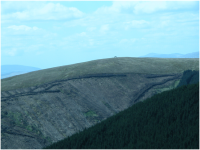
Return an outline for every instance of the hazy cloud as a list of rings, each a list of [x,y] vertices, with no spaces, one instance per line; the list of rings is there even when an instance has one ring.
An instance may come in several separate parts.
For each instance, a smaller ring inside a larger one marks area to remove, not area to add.
[[[114,1],[112,6],[108,7],[102,7],[98,9],[97,9],[95,13],[98,14],[121,13],[133,13],[137,14],[142,13],[153,13],[166,10],[172,10],[170,11],[177,10],[183,10],[181,9],[188,10],[197,10],[198,12],[198,2],[192,1],[153,1],[146,1],[148,2],[142,1]]]
[[[95,28],[97,27],[88,27],[87,30],[91,32],[97,29]]]
[[[6,55],[9,56],[15,56],[17,52],[17,49],[15,48],[11,48],[13,49],[1,51]]]
[[[107,32],[109,29],[109,25],[107,23],[106,25],[102,25],[100,29],[100,32],[103,33]]]
[[[128,44],[132,44],[136,42],[138,40],[135,38],[131,38],[133,39],[124,39],[120,40],[120,42],[119,43],[123,45],[126,44],[127,45]]]
[[[25,25],[23,25],[15,26],[17,25],[13,25],[8,27],[7,28],[15,30],[26,30],[24,31],[33,30],[37,30],[40,28],[34,27],[36,26],[32,27],[29,27]]]
[[[80,36],[86,36],[86,32],[83,32],[78,35]]]
[[[125,29],[127,30],[131,28],[140,28],[147,27],[150,23],[148,21],[142,20],[133,20],[131,21],[123,23],[125,24]]]
[[[47,4],[42,3],[42,5],[38,7],[34,7],[27,9],[21,10],[16,12],[4,14],[2,16],[3,19],[11,19],[28,20],[58,20],[74,18],[78,18],[83,16],[83,13],[76,8],[74,7],[67,7],[62,5],[58,3],[53,3],[49,2],[51,3],[45,3]]]

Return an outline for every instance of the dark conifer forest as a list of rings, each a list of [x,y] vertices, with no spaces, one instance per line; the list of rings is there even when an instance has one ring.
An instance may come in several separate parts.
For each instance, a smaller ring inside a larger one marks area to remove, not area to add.
[[[149,98],[142,102],[139,102],[125,110],[81,132],[75,134],[70,137],[64,139],[45,148],[48,149],[199,149],[199,79],[199,75],[197,78],[196,72],[185,71],[182,79],[178,88],[163,92],[155,95]]]
[[[190,70],[185,70],[187,71],[184,71],[182,78],[178,86],[179,87],[183,85],[194,84],[199,82],[199,71],[193,70],[194,71]]]

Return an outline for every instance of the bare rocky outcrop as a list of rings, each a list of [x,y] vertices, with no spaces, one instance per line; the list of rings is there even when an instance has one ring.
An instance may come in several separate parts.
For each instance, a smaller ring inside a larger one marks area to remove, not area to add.
[[[28,87],[19,89],[3,91],[1,93],[1,149],[12,149],[16,148],[23,149],[27,149],[42,148],[49,145],[53,142],[56,142],[79,131],[89,127],[131,106],[136,103],[152,96],[157,93],[174,88],[177,86],[182,76],[182,73],[170,74],[150,74],[128,73],[101,73],[97,74],[88,74],[62,80],[58,80],[37,86]]]

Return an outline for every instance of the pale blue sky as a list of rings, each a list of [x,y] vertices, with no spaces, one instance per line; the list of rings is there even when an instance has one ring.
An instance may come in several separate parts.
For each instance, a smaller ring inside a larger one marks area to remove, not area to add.
[[[1,65],[23,65],[41,68],[42,69],[77,63],[99,59],[110,58],[115,56],[120,57],[137,57],[145,55],[149,53],[159,53],[163,54],[178,53],[184,54],[199,51],[199,2],[197,1],[134,1],[83,1],[69,2],[71,1],[45,1],[41,2],[35,1],[8,2],[2,1],[1,4]]]

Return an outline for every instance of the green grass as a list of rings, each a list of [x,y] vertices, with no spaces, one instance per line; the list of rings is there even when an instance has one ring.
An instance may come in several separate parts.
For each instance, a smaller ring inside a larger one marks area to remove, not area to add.
[[[96,116],[94,117],[99,116],[93,111],[89,111],[83,114],[88,117],[92,116]]]
[[[166,91],[170,90],[177,87],[180,81],[181,80],[178,80],[173,83],[175,84],[169,87],[164,88],[160,88],[156,89],[156,92],[160,93]]]
[[[153,74],[162,74],[177,73],[181,73],[185,70],[199,70],[199,58],[148,58],[126,57],[119,57],[117,58],[112,58],[95,60],[76,64],[57,67],[36,71],[28,73],[7,78],[1,80],[1,90],[4,91],[25,88],[39,85],[57,80],[66,79],[83,75],[87,74],[108,73],[130,73]]]

